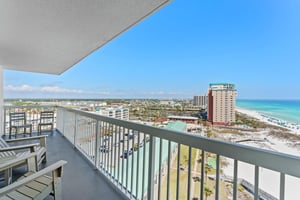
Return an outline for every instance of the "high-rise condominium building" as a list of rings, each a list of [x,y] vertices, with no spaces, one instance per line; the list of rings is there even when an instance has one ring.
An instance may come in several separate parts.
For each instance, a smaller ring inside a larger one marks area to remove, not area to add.
[[[210,85],[208,92],[208,121],[215,125],[228,125],[234,122],[235,122],[235,103],[237,92],[234,84],[222,83],[214,83]]]
[[[194,100],[193,102],[194,106],[198,106],[205,107],[207,106],[207,103],[208,99],[207,101],[208,97],[205,95],[203,96],[194,96]]]

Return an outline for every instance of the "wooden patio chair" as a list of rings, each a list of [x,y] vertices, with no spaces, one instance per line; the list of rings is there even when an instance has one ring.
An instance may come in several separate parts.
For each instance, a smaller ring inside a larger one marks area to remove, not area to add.
[[[37,161],[37,153],[35,152],[24,155],[25,156],[20,157],[12,157],[14,156],[8,157],[4,157],[7,159],[0,158],[0,174],[3,174],[4,184],[5,186],[8,185],[12,182],[12,177],[13,173],[12,172],[13,168],[19,167],[21,164],[27,166],[27,170],[30,171],[36,171],[38,170]],[[3,153],[0,148],[0,154]]]
[[[9,114],[9,137],[10,139],[13,132],[14,130],[15,136],[16,138],[20,130],[22,130],[23,134],[26,135],[27,133],[31,135],[29,136],[32,136],[32,124],[27,123],[26,114],[25,112],[14,112]],[[30,130],[29,131],[29,132],[26,131]]]
[[[48,130],[53,131],[54,123],[54,111],[44,111],[40,113],[40,118],[38,126],[38,135],[41,135],[42,130],[43,132],[43,127],[50,127],[50,129],[46,129],[48,132]]]
[[[48,136],[34,136],[36,137],[31,137],[16,139],[6,140],[6,141],[2,138],[0,136],[0,164],[4,163],[8,161],[13,160],[17,158],[21,158],[31,153],[35,152],[36,154],[36,167],[38,167],[42,162],[45,163],[47,159],[46,154],[46,137]],[[21,161],[14,167],[16,167],[21,166],[27,164],[26,161],[19,160]],[[8,144],[15,143],[17,142],[20,143],[24,143],[21,145],[12,146]],[[36,142],[34,141],[38,141],[38,143],[31,143],[34,142]],[[27,142],[31,142],[29,145]],[[9,180],[5,180],[8,181],[9,183]]]
[[[63,171],[63,166],[68,162],[61,160],[37,172],[33,172],[31,171],[27,173],[22,177],[18,180],[10,185],[7,186],[0,189],[0,200],[15,199],[44,199],[50,195],[53,195],[55,200],[62,200],[62,180],[61,182]],[[51,175],[47,175],[47,174],[51,172]]]

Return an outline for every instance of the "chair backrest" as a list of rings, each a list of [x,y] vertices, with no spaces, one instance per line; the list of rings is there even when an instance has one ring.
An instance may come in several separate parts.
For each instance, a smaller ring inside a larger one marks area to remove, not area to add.
[[[62,184],[63,166],[68,162],[61,160],[39,171],[33,173],[31,172],[26,173],[26,175],[9,185],[4,187],[0,188],[0,199],[46,199],[50,194],[56,199],[62,199]],[[47,176],[50,172],[53,176]]]
[[[25,112],[12,112],[14,113],[10,113],[10,119],[9,123],[10,121],[10,126],[21,125],[27,124],[26,123],[26,116]]]
[[[42,111],[40,114],[40,123],[53,123],[54,121],[54,111]]]
[[[4,152],[0,152],[0,161],[1,159],[1,158],[5,158],[10,156],[14,156],[17,154],[13,151],[8,151]],[[5,140],[0,137],[0,149],[3,148],[11,147],[6,143],[6,142]]]

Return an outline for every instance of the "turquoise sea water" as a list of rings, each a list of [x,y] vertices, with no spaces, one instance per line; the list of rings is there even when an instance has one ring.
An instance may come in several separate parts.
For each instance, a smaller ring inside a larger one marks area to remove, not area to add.
[[[236,106],[242,108],[249,110],[254,110],[260,113],[264,114],[268,116],[273,117],[284,120],[294,123],[300,124],[300,100],[237,100],[236,102]]]

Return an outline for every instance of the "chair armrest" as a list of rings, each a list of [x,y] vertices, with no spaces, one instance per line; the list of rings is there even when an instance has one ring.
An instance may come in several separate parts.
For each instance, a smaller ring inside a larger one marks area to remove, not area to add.
[[[37,156],[37,153],[33,152],[35,153],[31,153],[21,157],[17,157],[13,159],[5,161],[4,163],[0,164],[0,171],[3,171],[13,167],[19,165],[19,163],[33,158]],[[0,193],[1,195],[1,191]]]
[[[33,125],[31,124],[26,123],[26,124],[15,125],[11,125],[11,127],[19,127],[17,128],[24,127],[29,127]]]
[[[39,144],[38,143],[34,143],[32,144],[28,144],[15,146],[0,148],[0,152],[12,151],[26,149],[30,149],[31,152],[34,152],[37,146],[39,146]]]
[[[42,136],[37,136],[22,138],[13,139],[5,140],[7,143],[19,142],[30,141],[35,140],[39,140],[40,144],[40,146],[45,147],[46,147],[46,140],[47,136],[45,135],[40,135]]]
[[[35,174],[30,175],[27,177],[13,183],[7,186],[0,189],[0,194],[5,194],[18,188],[28,183],[37,178],[49,173],[50,172],[57,170],[62,169],[62,166],[66,164],[67,162],[63,160],[61,160],[39,171],[34,173]]]
[[[32,140],[45,139],[46,139],[47,135],[40,135],[42,136],[37,136],[22,138],[13,139],[5,140],[7,143],[16,142],[28,141]]]

